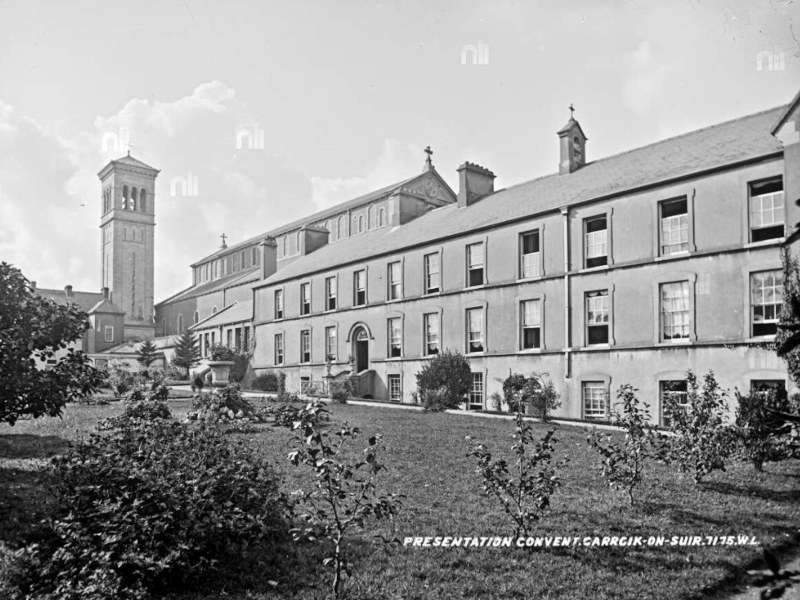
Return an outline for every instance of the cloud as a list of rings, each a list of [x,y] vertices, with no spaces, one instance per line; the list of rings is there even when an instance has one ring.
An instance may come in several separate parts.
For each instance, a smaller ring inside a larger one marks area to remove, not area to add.
[[[323,209],[403,180],[421,171],[424,161],[421,150],[417,145],[394,139],[386,139],[376,160],[363,175],[348,177],[325,177],[311,176],[312,200],[317,211]]]
[[[236,148],[236,134],[243,126],[268,128],[268,124],[258,124],[249,108],[237,98],[235,91],[223,82],[213,81],[198,85],[190,94],[172,101],[132,99],[113,114],[95,117],[92,127],[66,137],[51,133],[7,104],[0,103],[0,258],[21,267],[26,275],[40,285],[59,288],[68,283],[81,290],[100,290],[100,183],[96,174],[108,161],[126,154],[130,142],[132,155],[161,171],[156,182],[155,204],[156,216],[156,302],[191,284],[189,264],[217,250],[223,231],[234,242],[267,230],[313,210],[310,183],[306,177],[282,166],[266,148]],[[198,194],[184,193],[172,181],[192,176],[197,181]]]
[[[659,64],[655,59],[650,42],[646,40],[641,42],[625,59],[627,73],[622,90],[622,94],[625,105],[638,115],[644,115],[650,113],[669,92],[668,85],[669,76],[672,71],[672,67],[666,64]]]

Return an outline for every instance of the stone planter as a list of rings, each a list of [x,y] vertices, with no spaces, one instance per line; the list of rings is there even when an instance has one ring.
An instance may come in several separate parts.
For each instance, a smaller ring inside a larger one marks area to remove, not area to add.
[[[210,361],[206,364],[210,367],[212,375],[212,384],[220,384],[224,385],[228,383],[231,368],[235,363],[232,361]]]

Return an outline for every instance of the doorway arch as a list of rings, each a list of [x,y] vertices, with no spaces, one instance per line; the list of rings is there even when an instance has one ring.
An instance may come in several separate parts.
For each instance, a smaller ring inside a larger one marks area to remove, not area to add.
[[[355,363],[355,372],[359,373],[369,369],[369,342],[370,336],[366,327],[362,325],[358,325],[351,331],[351,354]]]

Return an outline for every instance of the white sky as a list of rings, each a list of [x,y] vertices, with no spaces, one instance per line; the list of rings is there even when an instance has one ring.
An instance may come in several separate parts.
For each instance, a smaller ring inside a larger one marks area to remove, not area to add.
[[[324,207],[420,172],[426,144],[434,148],[434,165],[455,190],[457,166],[467,159],[493,169],[500,188],[557,170],[557,130],[567,121],[570,102],[588,137],[589,161],[671,136],[788,102],[800,88],[800,0],[563,1],[559,2],[381,1],[298,2],[165,0],[40,2],[35,0],[0,0],[0,259],[16,265],[41,287],[100,289],[100,189],[96,172],[127,149],[114,147],[107,134],[129,134],[134,156],[161,170],[156,191],[156,301],[190,284],[188,264],[218,249],[222,231],[232,243]],[[263,130],[264,149],[236,149],[236,132],[244,128]],[[170,180],[190,173],[197,177],[196,197],[170,196]],[[461,64],[464,45],[488,47],[486,64]],[[759,51],[783,57],[773,70],[756,68]]]

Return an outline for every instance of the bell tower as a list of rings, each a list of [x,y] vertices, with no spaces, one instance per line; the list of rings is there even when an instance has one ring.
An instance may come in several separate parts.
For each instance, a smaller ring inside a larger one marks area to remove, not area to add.
[[[560,139],[560,151],[559,174],[565,174],[571,173],[583,167],[586,163],[586,143],[587,139],[579,123],[574,117],[574,107],[570,103],[570,118],[566,125],[556,133]]]
[[[154,293],[154,246],[155,180],[159,171],[127,154],[124,158],[110,161],[98,174],[101,182],[101,275],[102,287],[109,289],[109,299],[124,312],[124,340],[153,338],[155,334],[153,313]]]

